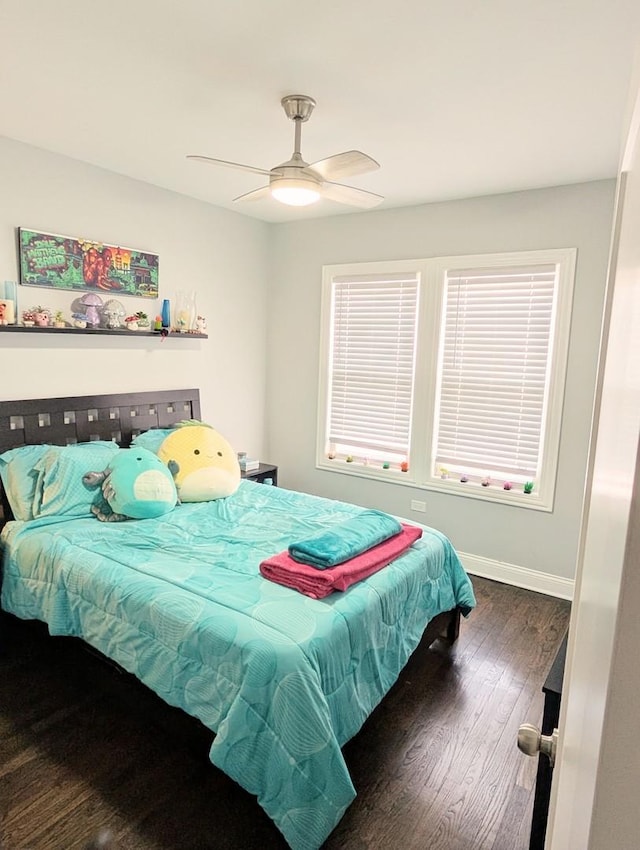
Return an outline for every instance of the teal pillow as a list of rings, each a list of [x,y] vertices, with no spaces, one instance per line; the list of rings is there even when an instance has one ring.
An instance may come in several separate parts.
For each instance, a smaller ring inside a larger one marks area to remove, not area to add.
[[[40,501],[33,509],[34,518],[56,515],[71,516],[91,516],[91,505],[97,500],[97,492],[83,484],[83,477],[87,472],[104,470],[109,464],[110,459],[120,450],[116,442],[94,441],[61,447],[54,447],[40,459],[36,466],[37,472],[41,475],[40,484],[41,490]]]
[[[51,448],[56,448],[49,445],[27,445],[8,450],[0,456],[0,475],[13,515],[16,520],[28,521],[34,518],[33,508],[37,492],[39,474],[35,467]]]
[[[151,429],[136,436],[131,442],[132,446],[144,448],[157,455],[160,446],[166,438],[176,430],[175,428],[158,428]]]

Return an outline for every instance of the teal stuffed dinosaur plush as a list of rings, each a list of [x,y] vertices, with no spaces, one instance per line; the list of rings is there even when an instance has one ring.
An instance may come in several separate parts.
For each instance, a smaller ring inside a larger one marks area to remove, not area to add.
[[[110,460],[108,468],[100,472],[89,472],[83,476],[83,483],[88,487],[102,486],[102,503],[93,505],[91,510],[100,521],[117,521],[158,517],[173,510],[178,500],[176,487],[171,473],[164,463],[151,451],[141,448],[120,449]]]

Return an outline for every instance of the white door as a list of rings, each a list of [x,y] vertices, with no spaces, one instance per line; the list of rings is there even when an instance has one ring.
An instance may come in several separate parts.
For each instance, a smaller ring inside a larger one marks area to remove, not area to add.
[[[620,735],[626,729],[637,729],[637,689],[640,685],[640,588],[638,554],[634,536],[640,529],[637,506],[640,483],[636,468],[640,430],[640,138],[640,88],[637,94],[619,180],[597,399],[574,603],[571,618],[560,721],[560,740],[553,781],[546,850],[602,850],[605,846],[622,850],[640,847],[640,802],[630,803],[640,784],[640,742],[637,735]],[[616,748],[624,786],[607,785],[609,760]],[[626,595],[622,601],[631,616],[621,618],[621,588]],[[633,653],[633,664],[627,663]]]

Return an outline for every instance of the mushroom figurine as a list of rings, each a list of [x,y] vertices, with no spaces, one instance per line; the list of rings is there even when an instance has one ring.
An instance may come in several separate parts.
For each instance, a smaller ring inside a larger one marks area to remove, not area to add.
[[[123,305],[118,301],[114,299],[109,299],[104,305],[102,312],[103,320],[107,328],[112,329],[117,329],[122,326],[126,311]]]
[[[98,327],[100,323],[100,315],[97,308],[102,306],[103,303],[101,297],[93,293],[88,293],[80,299],[80,303],[85,307],[85,320],[87,324],[94,327]]]

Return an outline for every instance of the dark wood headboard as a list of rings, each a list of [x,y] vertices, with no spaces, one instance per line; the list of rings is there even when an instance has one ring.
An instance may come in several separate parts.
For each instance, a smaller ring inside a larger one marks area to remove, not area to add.
[[[122,447],[128,447],[135,435],[152,428],[165,428],[185,419],[201,419],[199,389],[179,389],[57,398],[0,401],[0,454],[9,449],[28,444],[45,444],[64,445],[95,440],[114,440]],[[0,527],[11,515],[4,491],[0,482]]]

